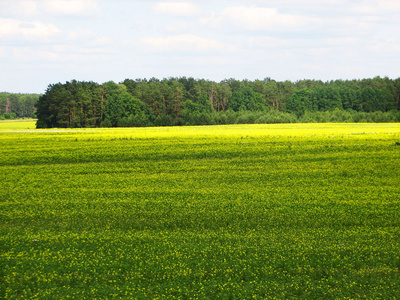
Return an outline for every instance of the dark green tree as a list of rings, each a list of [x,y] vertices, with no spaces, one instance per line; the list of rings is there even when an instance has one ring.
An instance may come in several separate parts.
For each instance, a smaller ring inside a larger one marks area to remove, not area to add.
[[[246,87],[241,91],[233,92],[231,98],[230,105],[229,103],[229,108],[235,111],[246,110],[253,110],[251,111],[259,110],[263,110],[266,106],[266,101],[262,95],[253,91],[250,87]]]
[[[306,89],[302,89],[295,92],[292,97],[287,100],[286,105],[286,111],[290,113],[292,113],[298,116],[298,117],[303,115],[306,111],[315,111],[312,100],[313,92],[312,90],[305,88]]]

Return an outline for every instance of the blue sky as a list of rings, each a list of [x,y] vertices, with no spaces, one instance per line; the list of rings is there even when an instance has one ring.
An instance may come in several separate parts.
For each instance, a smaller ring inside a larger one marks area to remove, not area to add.
[[[31,93],[43,93],[49,84],[76,79],[101,83],[111,80],[119,82],[127,78],[156,78],[188,76],[219,81],[225,78],[247,79],[252,80],[268,77],[279,80],[319,79],[323,80],[371,78],[377,76],[395,78],[400,77],[400,0],[278,0],[247,0],[213,1],[209,0],[175,1],[141,0],[0,0],[0,91]]]

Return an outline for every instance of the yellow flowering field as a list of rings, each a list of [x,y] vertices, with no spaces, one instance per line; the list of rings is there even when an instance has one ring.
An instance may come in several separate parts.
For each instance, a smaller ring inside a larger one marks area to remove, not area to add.
[[[32,119],[20,119],[16,120],[0,120],[0,133],[1,131],[10,130],[15,130],[32,129],[36,128],[36,120]]]
[[[346,299],[398,299],[400,290],[400,124],[315,124],[241,125],[185,127],[91,129],[59,129],[35,130],[33,122],[24,124],[2,122],[0,128],[0,298],[11,299]]]

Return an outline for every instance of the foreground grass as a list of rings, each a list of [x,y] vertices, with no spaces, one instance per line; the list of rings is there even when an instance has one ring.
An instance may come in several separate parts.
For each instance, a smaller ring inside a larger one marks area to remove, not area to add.
[[[0,129],[0,251],[0,296],[8,299],[25,298],[67,298],[204,299],[287,298],[322,299],[396,299],[400,293],[400,167],[400,124],[296,124],[292,125],[266,125],[123,129],[56,130],[20,130]]]

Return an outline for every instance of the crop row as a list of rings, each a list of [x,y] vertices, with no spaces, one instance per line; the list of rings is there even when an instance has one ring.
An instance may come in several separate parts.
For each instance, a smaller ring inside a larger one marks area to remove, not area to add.
[[[396,299],[400,291],[400,168],[400,126],[396,124],[343,124],[295,125],[271,125],[89,130],[52,130],[24,132],[0,131],[0,297],[9,299],[26,298],[58,298],[217,299],[284,299],[293,298],[316,299],[349,299],[353,298]]]

